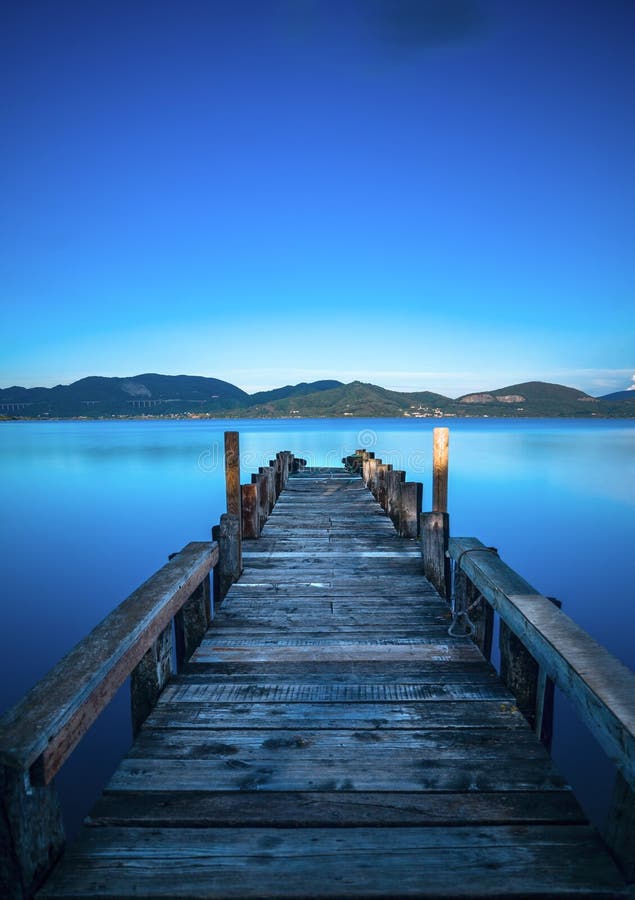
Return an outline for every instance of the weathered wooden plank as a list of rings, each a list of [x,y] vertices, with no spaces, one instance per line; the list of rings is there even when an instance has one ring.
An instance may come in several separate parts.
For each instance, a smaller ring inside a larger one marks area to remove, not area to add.
[[[124,759],[109,783],[107,791],[135,790],[202,791],[212,787],[216,790],[304,791],[339,790],[440,791],[561,790],[567,783],[550,761],[505,758],[491,759],[466,759],[462,765],[454,758],[447,759],[416,753],[401,756],[387,755],[373,768],[373,754],[360,752],[356,758],[316,758],[304,759],[298,756],[286,756],[282,760],[262,754],[258,760],[251,763],[242,758],[222,759]]]
[[[222,682],[208,682],[199,685],[188,683],[184,685],[173,682],[164,689],[164,700],[171,702],[221,703],[234,702],[303,703],[376,703],[413,701],[444,702],[451,700],[496,700],[512,703],[513,698],[508,689],[498,681],[475,684],[448,683],[438,684],[401,684],[393,683],[365,684],[361,683],[343,684],[336,682],[325,684],[226,684]]]
[[[458,765],[469,765],[469,760],[501,760],[528,759],[549,762],[548,752],[529,730],[474,728],[454,731],[437,729],[384,729],[372,731],[314,729],[309,721],[305,728],[295,731],[279,729],[217,729],[212,736],[200,729],[160,729],[144,728],[128,754],[129,759],[237,759],[252,763],[268,759],[276,760],[298,758],[306,762],[314,759],[343,758],[355,759],[362,765],[382,765],[399,760],[403,765],[412,760],[435,759],[456,759]]]
[[[240,727],[264,729],[274,727],[295,731],[306,727],[309,722],[313,728],[332,729],[368,729],[372,731],[388,727],[392,729],[443,728],[457,729],[479,727],[499,728],[503,727],[527,729],[527,723],[513,703],[496,700],[386,703],[372,702],[350,704],[336,703],[217,703],[211,706],[204,703],[188,702],[182,694],[178,703],[168,702],[163,698],[148,718],[146,726],[154,728],[179,728],[232,729],[240,722]]]
[[[23,700],[0,720],[0,761],[26,771],[38,760],[41,777],[48,783],[88,728],[183,604],[206,576],[219,557],[217,545],[205,542],[189,544],[114,610],[28,693]]]
[[[406,798],[402,792],[269,792],[264,803],[260,792],[205,792],[184,794],[175,792],[113,792],[103,795],[94,808],[87,822],[89,826],[119,825],[155,827],[208,827],[211,821],[218,827],[297,827],[324,826],[351,827],[359,826],[430,825],[440,826],[510,824],[584,824],[586,819],[571,791],[559,791],[443,793],[409,793]]]

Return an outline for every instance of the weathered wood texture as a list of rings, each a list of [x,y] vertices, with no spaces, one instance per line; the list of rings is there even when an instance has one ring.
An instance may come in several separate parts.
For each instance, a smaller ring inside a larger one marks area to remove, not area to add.
[[[241,485],[241,529],[242,537],[249,539],[254,539],[259,537],[260,531],[259,503],[258,484],[251,481],[251,483]]]
[[[211,627],[183,673],[168,684],[78,839],[43,890],[41,897],[406,897],[624,897],[624,883],[546,752],[516,708],[514,699],[472,642],[449,637],[449,608],[425,580],[418,542],[400,536],[360,479],[343,469],[307,469],[289,479],[257,543],[245,551],[243,575],[230,588]]]
[[[450,561],[447,555],[449,536],[449,515],[445,512],[431,512],[420,514],[420,530],[424,570],[425,576],[436,589],[443,598],[450,599]]]
[[[433,491],[432,510],[436,512],[448,512],[448,472],[449,450],[449,430],[446,426],[433,429]]]
[[[226,491],[226,509],[227,513],[241,517],[240,464],[239,433],[234,431],[224,433],[225,467]]]

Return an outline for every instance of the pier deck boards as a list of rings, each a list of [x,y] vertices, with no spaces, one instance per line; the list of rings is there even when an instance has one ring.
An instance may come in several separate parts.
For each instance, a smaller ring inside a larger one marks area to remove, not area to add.
[[[243,543],[244,573],[230,591],[186,672],[170,683],[92,813],[79,838],[40,893],[40,897],[495,897],[624,897],[623,881],[558,771],[514,705],[514,699],[470,640],[448,637],[448,607],[424,579],[418,544],[399,535],[360,480],[341,469],[312,470],[291,477],[259,539]]]

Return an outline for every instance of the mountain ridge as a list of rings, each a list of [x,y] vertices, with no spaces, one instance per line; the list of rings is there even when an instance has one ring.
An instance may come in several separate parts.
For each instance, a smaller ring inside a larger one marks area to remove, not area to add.
[[[635,417],[635,391],[625,391],[597,398],[575,388],[549,382],[531,381],[463,395],[453,398],[430,391],[400,392],[358,380],[345,384],[336,380],[305,382],[251,394],[228,382],[207,376],[143,374],[126,377],[87,376],[68,385],[27,388],[16,386],[0,389],[0,416],[14,418],[122,418],[141,415],[167,417],[187,416],[272,418],[285,417],[464,417],[538,417],[551,416],[582,417]]]

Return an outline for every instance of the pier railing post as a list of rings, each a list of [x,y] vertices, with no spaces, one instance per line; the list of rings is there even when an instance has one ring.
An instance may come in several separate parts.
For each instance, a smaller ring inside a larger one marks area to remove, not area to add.
[[[500,669],[501,678],[510,689],[516,698],[518,708],[534,729],[536,720],[539,673],[539,666],[522,642],[502,620],[499,631]]]
[[[469,610],[469,618],[475,629],[473,639],[486,659],[490,661],[492,648],[494,619],[494,613],[492,607],[482,597],[479,601],[479,592],[461,568],[456,567],[454,574],[454,602],[457,610]],[[447,572],[447,595],[449,599],[449,572]],[[449,565],[449,560],[446,555],[446,560]]]
[[[620,866],[627,881],[632,884],[635,880],[635,792],[631,787],[619,770],[616,775],[611,804],[604,836],[606,842],[613,852]]]
[[[177,671],[181,671],[201,642],[206,631],[213,618],[213,609],[211,604],[210,577],[207,575],[174,617],[176,661]]]
[[[163,689],[172,675],[173,635],[173,627],[171,621],[168,626],[162,631],[138,664],[132,671],[130,677],[131,711],[133,737],[137,735],[143,723],[154,708]]]
[[[65,839],[61,809],[54,781],[47,785],[31,783],[28,773],[8,766],[0,766],[0,890],[7,900],[26,900],[34,895],[63,851]]]
[[[425,577],[429,580],[442,597],[450,600],[450,561],[447,555],[449,543],[449,516],[447,512],[430,512],[421,514],[420,523],[422,550]]]

